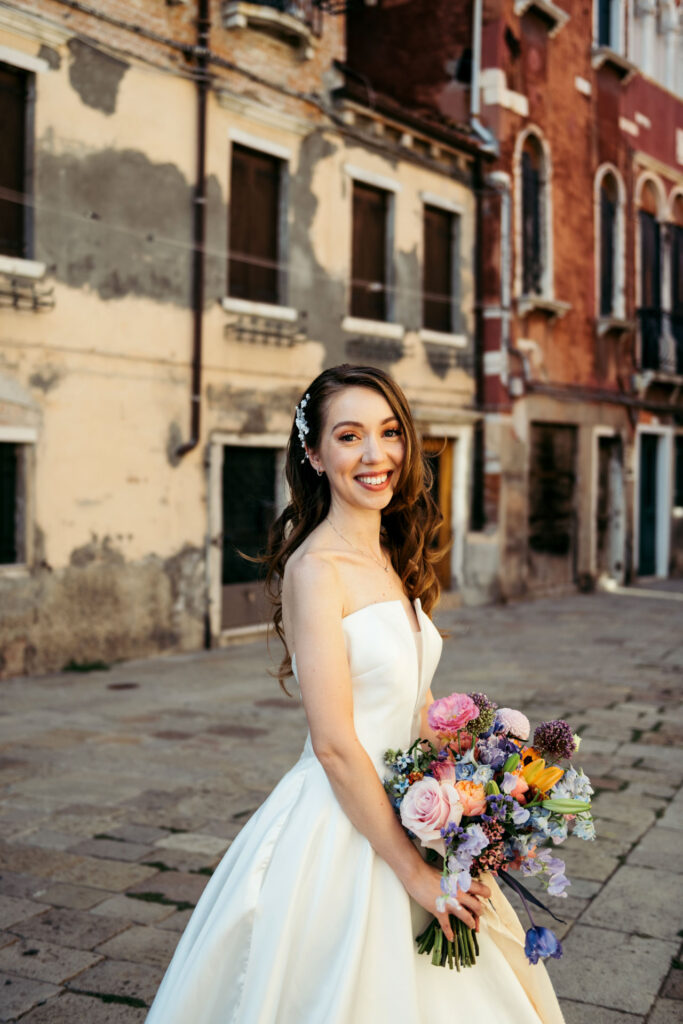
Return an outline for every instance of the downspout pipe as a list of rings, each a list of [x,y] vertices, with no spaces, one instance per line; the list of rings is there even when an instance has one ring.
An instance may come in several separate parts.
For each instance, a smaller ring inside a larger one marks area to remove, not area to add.
[[[482,149],[486,152],[499,156],[499,149],[498,142],[493,133],[480,122],[480,115],[482,38],[483,0],[473,0],[472,46],[472,64],[470,98],[470,124],[482,143]]]
[[[200,438],[201,416],[201,394],[203,327],[203,313],[205,278],[206,204],[206,152],[207,100],[209,88],[209,37],[210,31],[209,0],[199,0],[198,7],[196,59],[197,73],[197,129],[196,152],[196,180],[193,204],[193,241],[192,286],[193,331],[190,412],[190,438],[175,449],[175,456],[178,461],[197,447]]]

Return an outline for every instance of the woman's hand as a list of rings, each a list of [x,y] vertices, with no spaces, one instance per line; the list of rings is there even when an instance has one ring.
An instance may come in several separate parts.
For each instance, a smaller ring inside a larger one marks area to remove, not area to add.
[[[479,918],[484,908],[483,901],[489,898],[491,894],[490,889],[485,884],[473,881],[468,892],[458,891],[458,901],[461,907],[456,907],[453,901],[447,903],[446,910],[441,913],[437,911],[437,898],[444,896],[441,887],[441,872],[435,868],[425,864],[415,880],[405,887],[413,899],[436,917],[448,941],[453,941],[453,932],[449,919],[449,914],[457,917],[470,928],[479,931]]]

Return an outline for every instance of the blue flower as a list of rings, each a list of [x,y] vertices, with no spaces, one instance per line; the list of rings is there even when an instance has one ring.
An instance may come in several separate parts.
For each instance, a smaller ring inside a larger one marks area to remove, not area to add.
[[[578,817],[575,822],[571,833],[578,838],[585,840],[595,840],[595,827],[591,818]]]
[[[525,952],[530,964],[536,964],[539,959],[544,959],[549,957],[558,958],[562,957],[562,947],[558,939],[550,929],[543,927],[532,927],[526,931]]]

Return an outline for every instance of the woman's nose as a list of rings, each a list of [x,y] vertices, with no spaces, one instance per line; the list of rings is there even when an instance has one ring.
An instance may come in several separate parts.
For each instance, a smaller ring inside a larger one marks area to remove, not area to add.
[[[366,436],[364,450],[362,460],[366,462],[372,462],[379,461],[384,457],[380,439],[370,434]]]

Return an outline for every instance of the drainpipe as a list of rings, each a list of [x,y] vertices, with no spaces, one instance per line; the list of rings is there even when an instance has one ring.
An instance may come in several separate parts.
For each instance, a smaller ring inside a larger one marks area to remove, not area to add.
[[[497,156],[500,154],[497,140],[490,130],[480,123],[481,63],[482,11],[482,0],[474,0],[473,11],[472,38],[472,64],[470,98],[470,125],[483,143],[482,149]]]
[[[193,210],[193,244],[192,289],[193,330],[191,396],[191,419],[190,438],[176,448],[175,455],[178,461],[197,446],[200,436],[202,349],[203,337],[203,313],[205,270],[206,204],[206,176],[205,172],[206,154],[207,99],[209,88],[208,62],[210,25],[209,0],[199,0],[198,7],[196,60],[197,72],[197,121],[196,180]]]

